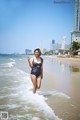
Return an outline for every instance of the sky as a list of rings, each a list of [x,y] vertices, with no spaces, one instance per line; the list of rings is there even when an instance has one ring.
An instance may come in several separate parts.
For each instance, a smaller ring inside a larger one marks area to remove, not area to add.
[[[66,36],[66,42],[68,45],[71,41],[71,31],[73,31],[74,27],[74,5],[73,3],[57,3],[60,1],[69,1],[71,2],[71,0],[0,0],[0,53],[24,53],[25,51],[25,49],[29,49],[33,51],[36,48],[40,48],[41,50],[45,48],[45,49],[50,50],[50,45],[52,40],[55,40],[56,43],[61,43],[63,36]]]

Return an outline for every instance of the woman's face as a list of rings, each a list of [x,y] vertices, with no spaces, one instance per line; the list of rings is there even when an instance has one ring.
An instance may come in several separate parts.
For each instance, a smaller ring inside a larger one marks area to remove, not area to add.
[[[35,56],[38,57],[40,56],[39,51],[36,50],[34,53]]]

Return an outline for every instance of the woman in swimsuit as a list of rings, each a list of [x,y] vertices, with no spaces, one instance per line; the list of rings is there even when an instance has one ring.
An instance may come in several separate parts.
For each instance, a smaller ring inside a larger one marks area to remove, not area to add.
[[[36,93],[36,90],[40,88],[41,86],[41,80],[43,77],[43,58],[39,56],[41,56],[41,50],[38,48],[34,50],[34,56],[35,57],[31,58],[28,59],[29,65],[31,68],[31,75],[30,75],[33,85],[33,93]]]

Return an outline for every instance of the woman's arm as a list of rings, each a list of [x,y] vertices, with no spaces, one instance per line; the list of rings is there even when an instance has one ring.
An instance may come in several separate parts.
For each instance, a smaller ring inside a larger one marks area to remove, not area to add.
[[[41,72],[41,77],[43,80],[43,62],[42,60]]]
[[[33,66],[33,59],[32,58],[28,58],[28,62],[30,67],[32,68]]]

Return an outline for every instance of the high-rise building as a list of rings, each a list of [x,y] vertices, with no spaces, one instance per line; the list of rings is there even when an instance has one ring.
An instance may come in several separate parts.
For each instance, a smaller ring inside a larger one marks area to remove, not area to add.
[[[52,40],[52,44],[55,44],[55,40]]]
[[[75,0],[75,14],[74,27],[74,31],[80,31],[80,0]]]
[[[66,45],[66,36],[63,36],[62,44],[61,45],[61,49],[65,49]]]
[[[80,0],[75,0],[75,11],[74,24],[74,30],[75,31],[71,32],[71,42],[75,41],[80,42]]]
[[[53,51],[60,48],[62,46],[58,43],[55,43],[55,39],[54,41],[53,39],[50,45],[50,50],[54,50]]]
[[[25,54],[31,54],[33,52],[31,50],[27,49],[25,49]]]
[[[51,44],[50,49],[51,50],[55,51],[56,50],[61,48],[61,44],[57,43],[53,44]]]
[[[47,49],[43,49],[43,53],[44,55],[47,51]]]

